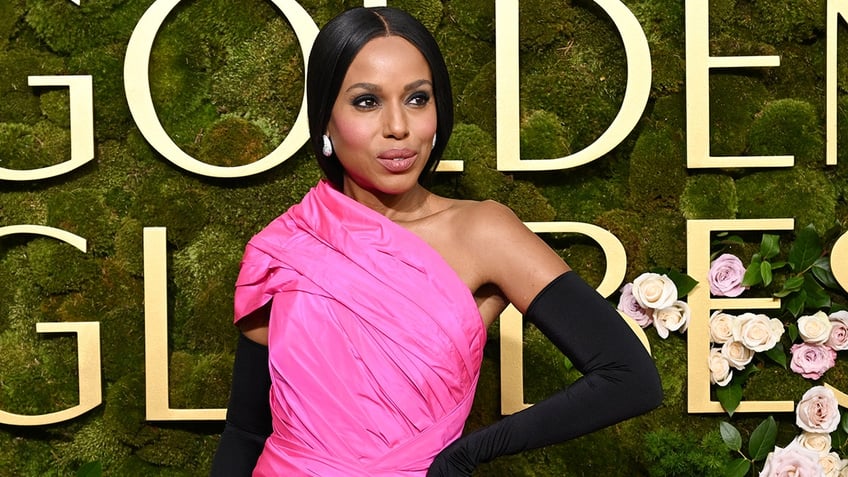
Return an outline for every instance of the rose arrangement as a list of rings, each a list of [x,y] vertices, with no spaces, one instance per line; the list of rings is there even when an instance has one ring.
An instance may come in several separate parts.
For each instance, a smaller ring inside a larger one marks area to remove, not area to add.
[[[776,446],[777,425],[773,417],[766,418],[752,433],[748,447],[751,454],[748,458],[742,451],[742,440],[740,432],[728,422],[720,422],[720,432],[727,447],[741,456],[730,463],[726,471],[727,477],[741,477],[747,474],[758,461],[764,460],[759,477],[798,476],[848,477],[848,459],[841,458],[838,452],[833,450],[834,440],[831,434],[836,435],[841,443],[845,444],[848,427],[841,419],[835,394],[828,388],[823,386],[815,386],[806,392],[796,406],[796,426],[802,431],[787,445],[783,447]]]
[[[689,305],[680,299],[693,287],[696,282],[684,274],[667,271],[663,273],[647,272],[640,275],[631,283],[623,285],[617,309],[631,318],[642,328],[647,328],[653,324],[661,338],[666,339],[672,331],[684,333],[688,327],[691,315]]]
[[[746,313],[737,316],[728,314],[721,311],[716,311],[710,316],[709,326],[711,344],[718,345],[711,348],[709,356],[710,382],[719,386],[725,386],[729,384],[733,376],[731,368],[738,370],[744,370],[752,361],[756,352],[767,352],[773,349],[784,333],[783,323],[779,320],[762,314]]]
[[[790,369],[806,378],[816,380],[820,379],[825,372],[834,366],[837,356],[837,351],[848,349],[848,311],[842,310],[827,315],[820,310],[814,314],[800,317],[797,321],[798,332],[802,342],[793,344],[790,349],[791,356]]]
[[[758,252],[753,254],[747,268],[735,254],[725,252],[725,247],[744,243],[740,237],[725,237],[713,243],[721,248],[711,263],[708,278],[711,295],[722,297],[736,297],[755,289],[760,297],[764,293],[781,299],[781,307],[775,318],[763,314],[746,313],[736,316],[718,310],[711,315],[709,324],[711,348],[708,358],[711,384],[716,385],[716,394],[724,409],[731,415],[741,399],[743,386],[748,376],[764,364],[759,360],[752,365],[758,352],[772,361],[808,379],[818,380],[835,365],[838,351],[848,349],[848,313],[845,309],[846,296],[831,272],[827,245],[829,239],[820,237],[811,225],[797,232],[783,261],[779,236],[763,233]]]

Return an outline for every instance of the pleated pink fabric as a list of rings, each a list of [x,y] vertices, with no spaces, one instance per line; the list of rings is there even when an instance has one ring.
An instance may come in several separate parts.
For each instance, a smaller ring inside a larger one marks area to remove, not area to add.
[[[423,476],[436,454],[460,435],[471,407],[481,364],[486,335],[476,303],[467,287],[438,253],[416,235],[334,189],[323,180],[302,199],[248,242],[236,286],[235,321],[272,300],[269,330],[269,365],[272,381],[270,396],[274,427],[254,472],[254,476],[339,476],[352,477]]]

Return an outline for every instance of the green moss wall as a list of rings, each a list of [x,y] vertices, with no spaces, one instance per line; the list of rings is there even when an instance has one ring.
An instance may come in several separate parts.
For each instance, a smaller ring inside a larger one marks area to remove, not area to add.
[[[237,331],[231,325],[232,290],[244,244],[256,232],[299,199],[322,175],[305,148],[271,171],[247,179],[217,180],[186,173],[156,153],[140,134],[130,115],[123,87],[124,53],[133,28],[152,0],[81,0],[81,7],[66,0],[1,0],[0,5],[0,168],[33,169],[69,159],[68,89],[27,87],[27,75],[92,75],[94,84],[95,160],[67,175],[30,182],[0,181],[0,226],[35,223],[63,229],[88,239],[88,254],[49,238],[17,236],[0,239],[0,410],[22,414],[51,413],[77,404],[76,351],[73,336],[36,335],[35,322],[100,321],[104,404],[75,420],[49,426],[19,427],[0,425],[0,476],[73,475],[87,463],[99,462],[106,476],[206,476],[223,423],[145,421],[142,227],[168,227],[170,403],[173,408],[225,408]],[[605,157],[570,171],[503,173],[495,168],[494,0],[401,1],[388,3],[411,11],[433,30],[447,57],[457,101],[457,127],[445,158],[465,161],[465,173],[440,175],[434,187],[440,193],[459,198],[500,200],[526,221],[581,221],[600,225],[618,236],[628,253],[627,281],[653,267],[686,268],[686,219],[796,217],[799,228],[811,222],[821,231],[848,220],[848,154],[840,150],[838,167],[824,166],[825,36],[826,0],[714,0],[710,2],[711,55],[781,55],[780,68],[713,71],[710,84],[712,154],[719,155],[796,155],[796,167],[784,169],[686,170],[684,2],[680,0],[624,0],[644,29],[652,52],[653,83],[648,108],[630,136]],[[271,2],[259,0],[182,0],[159,31],[150,60],[151,89],[161,123],[181,149],[209,164],[229,166],[251,163],[271,151],[287,135],[300,106],[304,69],[296,36]],[[580,150],[594,141],[614,119],[624,94],[626,64],[622,42],[603,10],[589,0],[521,0],[521,146],[525,157],[558,157]],[[686,337],[675,334],[665,341],[647,331],[665,385],[665,405],[650,414],[566,444],[500,459],[479,469],[482,476],[714,476],[730,457],[717,435],[721,415],[688,415],[686,408]],[[538,400],[574,377],[552,346],[528,327],[525,348],[526,399]],[[497,328],[491,330],[479,392],[468,427],[482,426],[500,417]],[[811,383],[780,368],[768,367],[750,379],[746,399],[798,399]],[[598,284],[606,268],[600,250],[584,238],[554,235],[550,243],[589,281]],[[300,2],[319,26],[355,1],[318,0]],[[848,31],[840,24],[839,89],[848,87]],[[842,390],[848,389],[848,369],[842,359],[827,379]],[[848,98],[840,100],[840,140],[848,142]],[[794,435],[793,416],[779,416],[782,445]],[[749,432],[763,416],[734,416],[734,424]]]

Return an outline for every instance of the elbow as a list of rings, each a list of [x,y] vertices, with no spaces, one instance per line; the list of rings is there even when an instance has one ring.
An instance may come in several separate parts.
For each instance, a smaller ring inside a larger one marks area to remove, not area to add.
[[[658,370],[652,359],[648,356],[639,366],[633,369],[628,378],[628,386],[627,392],[636,402],[637,408],[637,414],[642,414],[652,410],[660,406],[663,401],[663,392],[661,380]]]
[[[648,407],[645,412],[646,412],[659,407],[662,403],[664,398],[661,380],[656,366],[652,365],[652,372],[650,378],[645,380],[649,382],[647,382],[643,391],[645,395],[645,400]]]
[[[645,354],[644,358],[630,361],[626,364],[620,363],[607,369],[606,378],[609,382],[614,383],[611,391],[618,396],[619,404],[629,416],[637,416],[648,412],[660,406],[663,401],[663,391],[660,376],[656,366],[650,356]]]

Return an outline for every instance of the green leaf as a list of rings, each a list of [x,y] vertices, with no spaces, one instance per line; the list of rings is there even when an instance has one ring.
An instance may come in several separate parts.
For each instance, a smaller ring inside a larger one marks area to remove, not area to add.
[[[741,451],[742,445],[742,438],[740,432],[730,423],[722,420],[719,424],[721,437],[728,448],[733,451]]]
[[[762,258],[767,260],[776,256],[779,252],[779,236],[772,234],[763,234],[761,242],[760,250],[760,254]]]
[[[711,248],[727,245],[745,245],[746,243],[742,237],[738,235],[731,235],[727,232],[721,232],[716,234],[716,239],[711,242]],[[723,252],[720,250],[712,254],[716,256]],[[714,256],[710,258],[715,258]]]
[[[79,468],[76,474],[76,477],[102,477],[102,467],[101,462],[97,461],[93,461],[85,464]]]
[[[783,289],[787,290],[794,291],[800,290],[804,283],[804,276],[794,276],[789,278],[788,278],[784,284]]]
[[[786,354],[782,344],[778,342],[774,347],[764,352],[765,355],[777,364],[781,366],[786,370],[788,363]]]
[[[796,341],[799,335],[799,331],[796,323],[792,322],[785,326],[785,327],[789,337],[789,342],[791,343]]]
[[[764,286],[767,286],[771,284],[773,278],[772,273],[772,268],[771,264],[767,261],[763,261],[760,268],[760,272]]]
[[[725,466],[725,471],[724,473],[725,477],[744,477],[749,471],[752,463],[748,460],[743,458],[737,458],[730,462]]]
[[[766,458],[769,452],[774,450],[777,434],[777,425],[773,417],[769,416],[752,432],[749,444],[749,454],[753,461],[761,460]]]
[[[819,282],[815,278],[810,275],[805,275],[805,277],[803,289],[806,294],[805,309],[813,309],[830,308],[831,302],[831,297]]]
[[[755,254],[755,259],[753,259],[746,269],[744,276],[743,274],[742,286],[751,287],[759,284],[762,282],[762,278],[760,270],[762,263]]]
[[[573,367],[573,363],[572,362],[568,357],[564,356],[563,357],[563,363],[566,370],[566,371],[570,371]]]
[[[742,395],[742,388],[741,383],[732,380],[727,386],[717,387],[716,394],[719,402],[728,414],[731,417],[741,401]]]
[[[812,266],[823,253],[823,247],[820,239],[815,229],[811,224],[799,231],[793,244],[789,252],[788,260],[793,270],[797,272],[801,272]]]
[[[803,289],[789,296],[786,300],[782,301],[782,308],[790,313],[797,318],[805,308],[806,299],[807,299],[806,293]]]
[[[843,413],[841,417],[841,421],[840,425],[841,429],[847,433],[848,433],[848,413]]]
[[[843,413],[841,420],[840,426],[831,433],[832,445],[831,444],[832,449],[839,449],[845,445],[846,441],[848,441],[848,433],[845,428],[846,422],[846,417]]]
[[[672,269],[667,271],[666,275],[670,278],[677,288],[678,294],[677,298],[680,299],[689,293],[699,282],[687,274],[676,271]]]
[[[841,290],[840,286],[833,275],[829,257],[820,257],[813,265],[812,269],[813,276],[824,286],[836,290]]]
[[[774,262],[770,262],[771,264],[772,270],[777,270],[787,266],[787,262],[785,261],[778,261]]]

